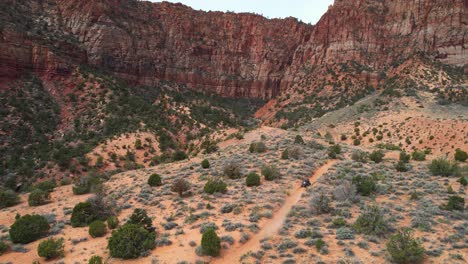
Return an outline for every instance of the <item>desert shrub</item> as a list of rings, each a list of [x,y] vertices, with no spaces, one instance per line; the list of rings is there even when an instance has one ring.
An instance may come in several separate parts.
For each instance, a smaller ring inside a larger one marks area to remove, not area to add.
[[[98,256],[99,255],[95,255],[93,256],[89,259],[89,260],[88,264],[103,264],[103,260],[102,257]]]
[[[119,225],[119,221],[117,217],[115,216],[109,216],[106,221],[107,223],[107,227],[108,225],[109,229],[114,229]]]
[[[314,245],[316,248],[316,249],[320,251],[320,250],[326,246],[325,240],[324,242],[323,240],[319,238],[320,239],[315,240]]]
[[[402,161],[398,161],[396,165],[395,164],[395,169],[400,172],[407,172],[409,169],[406,163]]]
[[[333,145],[329,147],[328,152],[328,156],[333,159],[335,159],[339,153],[340,155],[341,153],[341,146],[339,145]]]
[[[361,144],[361,143],[360,139],[357,138],[353,140],[353,145],[357,146]]]
[[[37,249],[38,255],[47,259],[51,259],[59,257],[63,257],[64,253],[64,239],[62,238],[58,239],[50,238],[48,239],[40,242]]]
[[[383,152],[380,150],[376,150],[374,151],[369,155],[369,159],[375,162],[375,163],[379,163],[382,162],[384,156],[385,156]]]
[[[145,229],[143,226],[134,224],[125,224],[112,233],[112,234],[108,241],[108,247],[110,252],[110,256],[117,258],[130,259],[137,258],[145,254],[150,250],[154,249],[156,245],[155,242],[156,234]]]
[[[97,220],[96,220],[89,225],[89,232],[90,236],[94,238],[96,237],[100,237],[104,236],[107,232],[107,228],[105,223],[103,221]]]
[[[11,190],[7,189],[4,189],[0,190],[0,209],[3,208],[9,207],[18,204],[20,200],[18,194]]]
[[[267,149],[265,144],[263,143],[265,142],[252,142],[249,147],[249,152],[254,153],[262,153],[266,151]]]
[[[201,243],[201,247],[203,251],[203,253],[210,256],[215,256],[213,257],[219,256],[220,251],[221,247],[221,240],[216,233],[214,229],[210,228],[204,232],[202,236]]]
[[[178,150],[174,152],[173,156],[173,160],[175,161],[179,161],[184,160],[188,158],[187,154],[184,151]]]
[[[260,177],[257,173],[253,172],[252,172],[248,174],[246,178],[246,185],[250,187],[253,186],[259,186],[260,184]]]
[[[237,179],[241,177],[242,175],[241,167],[240,164],[234,161],[230,161],[224,166],[223,171],[224,175],[230,178],[231,179]]]
[[[38,189],[34,189],[29,195],[28,200],[28,204],[31,206],[36,206],[43,205],[49,202],[50,200],[50,194],[49,192]]]
[[[219,179],[211,179],[205,184],[204,188],[204,192],[209,194],[218,193],[226,193],[227,191],[227,184],[221,180]]]
[[[368,157],[368,153],[364,151],[360,150],[354,150],[351,156],[352,160],[359,162],[365,163],[366,162]]]
[[[423,259],[425,250],[421,243],[417,239],[413,238],[411,230],[406,227],[395,234],[391,236],[386,246],[387,250],[389,253],[393,261],[400,264],[419,263]]]
[[[49,181],[44,181],[36,184],[32,187],[35,189],[38,189],[49,192],[52,192],[56,186],[57,186],[55,181],[53,180],[47,180]]]
[[[356,196],[356,186],[351,183],[350,181],[345,181],[342,183],[334,189],[333,194],[334,198],[339,201],[343,201],[347,200],[352,199]]]
[[[408,163],[410,161],[411,155],[405,152],[405,151],[401,151],[403,152],[400,152],[399,157],[399,161],[403,163]]]
[[[454,155],[454,159],[457,161],[464,162],[468,159],[468,155],[467,152],[464,151],[458,148],[457,148]]]
[[[357,192],[363,196],[368,196],[373,192],[376,190],[376,184],[375,180],[371,177],[359,175],[353,177],[352,182],[356,185],[357,191]]]
[[[365,208],[354,224],[354,228],[355,228],[357,232],[366,234],[367,235],[382,235],[388,232],[389,227],[387,222],[384,218],[384,216],[381,210],[378,206],[370,206]]]
[[[42,216],[38,215],[28,215],[21,216],[17,216],[17,218],[13,225],[10,228],[9,232],[11,241],[14,243],[18,243],[25,244],[36,240],[46,235],[50,228],[46,218]]]
[[[190,189],[190,184],[187,180],[180,178],[176,180],[175,180],[171,187],[171,191],[174,192],[178,193],[181,198],[186,192],[188,192]]]
[[[347,136],[344,134],[342,134],[340,138],[343,142],[344,141],[347,140]]]
[[[153,187],[156,186],[161,186],[162,184],[161,178],[160,175],[156,174],[152,174],[152,176],[151,174],[148,180],[148,184]]]
[[[445,159],[434,159],[436,160],[432,160],[431,164],[429,165],[429,169],[432,174],[436,176],[449,176],[453,175],[457,171],[458,167],[456,164],[449,161]]]
[[[424,161],[426,159],[426,155],[424,151],[420,151],[416,150],[412,153],[412,159],[416,161]]]
[[[280,176],[280,175],[279,171],[275,165],[263,165],[261,169],[261,173],[265,178],[265,180],[270,181],[272,181],[279,178]]]
[[[126,224],[130,224],[142,226],[145,229],[152,232],[156,229],[152,226],[152,221],[150,217],[147,214],[146,210],[138,208],[135,208],[131,216],[129,218]]]
[[[94,221],[99,219],[99,213],[98,209],[93,206],[91,202],[87,201],[88,202],[82,202],[77,204],[73,209],[71,217],[71,221],[72,227],[83,227],[88,225]]]
[[[342,227],[338,229],[337,228],[336,234],[336,238],[340,240],[345,240],[354,239],[354,232],[350,229],[346,227]]]
[[[303,152],[301,148],[298,146],[295,146],[288,148],[287,152],[288,154],[288,158],[294,159],[298,160],[299,159],[303,156]]]
[[[92,190],[97,188],[101,188],[102,184],[101,179],[97,177],[89,176],[85,176],[87,177],[83,177],[79,178],[78,182],[76,182],[72,188],[73,192],[75,195],[79,195],[86,194],[92,192]]]
[[[9,249],[9,247],[4,241],[0,241],[0,256],[4,253]]]
[[[454,196],[450,196],[447,204],[445,207],[446,210],[451,210],[449,211],[456,210],[462,211],[464,210],[465,200],[464,198],[456,195]]]
[[[458,181],[462,186],[467,186],[468,184],[468,180],[463,176],[462,175]]]
[[[289,159],[289,156],[288,149],[286,149],[282,151],[281,155],[281,159]]]
[[[300,135],[296,135],[294,142],[294,144],[301,144],[301,145],[305,144],[304,140],[303,139]]]
[[[202,168],[206,169],[210,168],[210,164],[208,160],[206,159],[204,159],[201,163]]]
[[[316,195],[311,198],[310,204],[312,211],[315,214],[321,214],[328,213],[331,211],[330,200],[323,192],[321,193]]]

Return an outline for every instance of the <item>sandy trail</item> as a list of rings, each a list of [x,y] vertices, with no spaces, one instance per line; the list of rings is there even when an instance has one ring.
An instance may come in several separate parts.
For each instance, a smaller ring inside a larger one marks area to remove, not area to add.
[[[256,234],[246,243],[236,247],[233,247],[228,250],[223,252],[219,258],[214,259],[209,263],[240,263],[240,258],[249,252],[253,252],[259,249],[262,240],[276,234],[282,226],[288,214],[292,208],[300,199],[305,190],[306,189],[298,187],[287,197],[285,202],[279,210],[275,212],[272,218],[267,220],[260,231]],[[336,160],[332,160],[316,170],[310,178],[312,185],[331,167],[336,163]]]

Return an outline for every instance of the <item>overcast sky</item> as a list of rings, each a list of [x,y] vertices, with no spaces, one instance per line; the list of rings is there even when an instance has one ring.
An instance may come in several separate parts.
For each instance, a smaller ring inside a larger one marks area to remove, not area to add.
[[[291,16],[295,17],[304,22],[315,24],[326,11],[333,2],[333,0],[169,0],[169,2],[179,2],[198,10],[213,11],[223,11],[246,12],[250,12],[260,14],[270,18],[282,18]],[[154,2],[162,2],[158,0],[151,0]]]

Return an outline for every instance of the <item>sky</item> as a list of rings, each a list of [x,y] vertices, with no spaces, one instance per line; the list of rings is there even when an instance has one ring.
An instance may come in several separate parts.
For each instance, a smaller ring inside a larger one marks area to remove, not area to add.
[[[327,10],[329,5],[333,4],[333,0],[166,0],[174,3],[180,2],[197,10],[212,11],[232,11],[237,13],[244,12],[257,13],[269,18],[283,18],[291,16],[295,17],[304,22],[307,23],[315,24]],[[154,2],[162,2],[158,0],[151,0]]]

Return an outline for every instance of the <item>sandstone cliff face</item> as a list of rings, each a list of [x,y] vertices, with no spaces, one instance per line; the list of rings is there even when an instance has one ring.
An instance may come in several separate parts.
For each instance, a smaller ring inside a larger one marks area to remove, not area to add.
[[[281,92],[293,87],[296,79],[303,77],[302,68],[306,65],[328,65],[352,61],[368,66],[376,72],[384,71],[394,63],[402,61],[420,50],[447,64],[467,65],[466,42],[468,28],[467,5],[465,0],[398,0],[390,1],[368,0],[336,0],[334,4],[315,26],[301,23],[294,19],[269,20],[257,15],[197,11],[179,4],[142,2],[131,0],[92,0],[88,1],[66,0],[36,1],[21,1],[23,5],[18,11],[26,17],[32,16],[32,28],[55,34],[59,32],[61,42],[54,38],[44,41],[38,38],[41,34],[30,36],[19,30],[10,30],[6,27],[0,27],[0,76],[16,76],[26,68],[51,75],[66,72],[69,64],[87,63],[120,76],[132,83],[152,85],[162,80],[175,81],[195,89],[208,90],[229,97],[273,98]],[[375,73],[364,72],[362,77],[374,84],[379,81]],[[5,0],[8,5],[16,6],[21,4],[12,0]],[[14,17],[8,17],[7,22],[15,25]],[[64,37],[74,41],[62,41]]]

